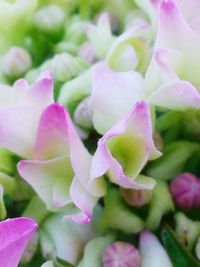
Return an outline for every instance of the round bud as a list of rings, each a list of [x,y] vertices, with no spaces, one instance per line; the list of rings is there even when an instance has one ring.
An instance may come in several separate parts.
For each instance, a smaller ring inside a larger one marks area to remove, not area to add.
[[[25,49],[18,47],[12,47],[5,55],[3,58],[3,65],[2,65],[4,73],[8,76],[14,79],[22,77],[30,68],[32,63],[31,58],[29,54]]]
[[[123,242],[115,242],[107,247],[102,256],[102,266],[105,267],[121,267],[125,266],[134,267],[139,267],[141,262],[140,255],[137,249],[131,244]]]
[[[133,206],[139,207],[149,203],[151,199],[152,195],[152,191],[150,190],[143,190],[125,189],[121,189],[121,194],[125,202],[130,205]]]
[[[89,97],[85,97],[87,98],[83,99],[77,107],[74,113],[74,121],[80,126],[84,128],[91,129],[93,124],[92,123],[92,110],[90,104],[90,99]]]
[[[172,195],[174,201],[177,206],[182,209],[190,209],[200,207],[200,180],[195,176],[189,173],[181,173],[171,182],[170,187],[170,191]]]
[[[52,4],[41,8],[35,13],[34,22],[37,28],[42,31],[46,33],[51,33],[59,31],[63,26],[64,24],[65,18],[65,14],[63,10],[59,6]]]

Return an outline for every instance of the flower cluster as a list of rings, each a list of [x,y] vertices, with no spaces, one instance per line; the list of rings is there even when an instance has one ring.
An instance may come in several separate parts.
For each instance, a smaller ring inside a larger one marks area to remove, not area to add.
[[[180,267],[180,261],[183,266],[200,266],[200,219],[199,215],[200,201],[200,174],[199,170],[200,156],[200,15],[200,0],[107,0],[74,1],[70,0],[0,0],[0,36],[2,41],[0,45],[0,221],[0,266],[5,267],[30,266],[53,267],[71,266],[84,267],[118,267],[122,266],[141,267]]]

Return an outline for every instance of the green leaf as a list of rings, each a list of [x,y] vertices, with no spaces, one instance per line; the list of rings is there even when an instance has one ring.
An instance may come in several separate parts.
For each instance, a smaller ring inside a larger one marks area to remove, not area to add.
[[[164,226],[161,233],[161,237],[165,248],[172,262],[174,267],[200,267],[200,265],[192,256],[186,249],[186,248],[179,243],[175,236],[173,232],[170,228],[169,226]]]

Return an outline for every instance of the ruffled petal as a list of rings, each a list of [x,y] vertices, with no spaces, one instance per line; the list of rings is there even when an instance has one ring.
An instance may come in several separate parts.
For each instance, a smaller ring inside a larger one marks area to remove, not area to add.
[[[106,173],[106,171],[112,182],[126,188],[145,189],[152,189],[152,187],[147,184],[139,181],[141,179],[135,179],[139,174],[150,157],[155,158],[161,154],[156,149],[152,137],[152,131],[150,113],[147,103],[141,101],[136,103],[125,117],[105,134],[99,141],[97,150],[93,158],[91,170],[91,177],[90,181],[91,183],[98,177]]]
[[[0,241],[1,239],[0,252],[1,266],[6,267],[17,267],[21,256],[27,245],[29,241],[33,235],[37,227],[37,225],[32,219],[26,218],[21,217],[21,218],[12,219],[8,219],[0,223]]]

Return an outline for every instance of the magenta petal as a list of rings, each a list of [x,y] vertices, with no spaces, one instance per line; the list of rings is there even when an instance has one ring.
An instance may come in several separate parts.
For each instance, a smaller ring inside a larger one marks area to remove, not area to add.
[[[52,104],[45,109],[40,118],[38,129],[37,131],[34,155],[36,159],[41,160],[45,160],[66,155],[68,152],[68,129],[66,121],[67,120],[65,108],[59,104]]]
[[[21,256],[25,249],[29,241],[33,235],[37,228],[37,224],[31,219],[27,218],[20,217],[22,218],[10,219],[8,219],[2,222],[0,222],[0,262],[2,267],[17,267]]]

